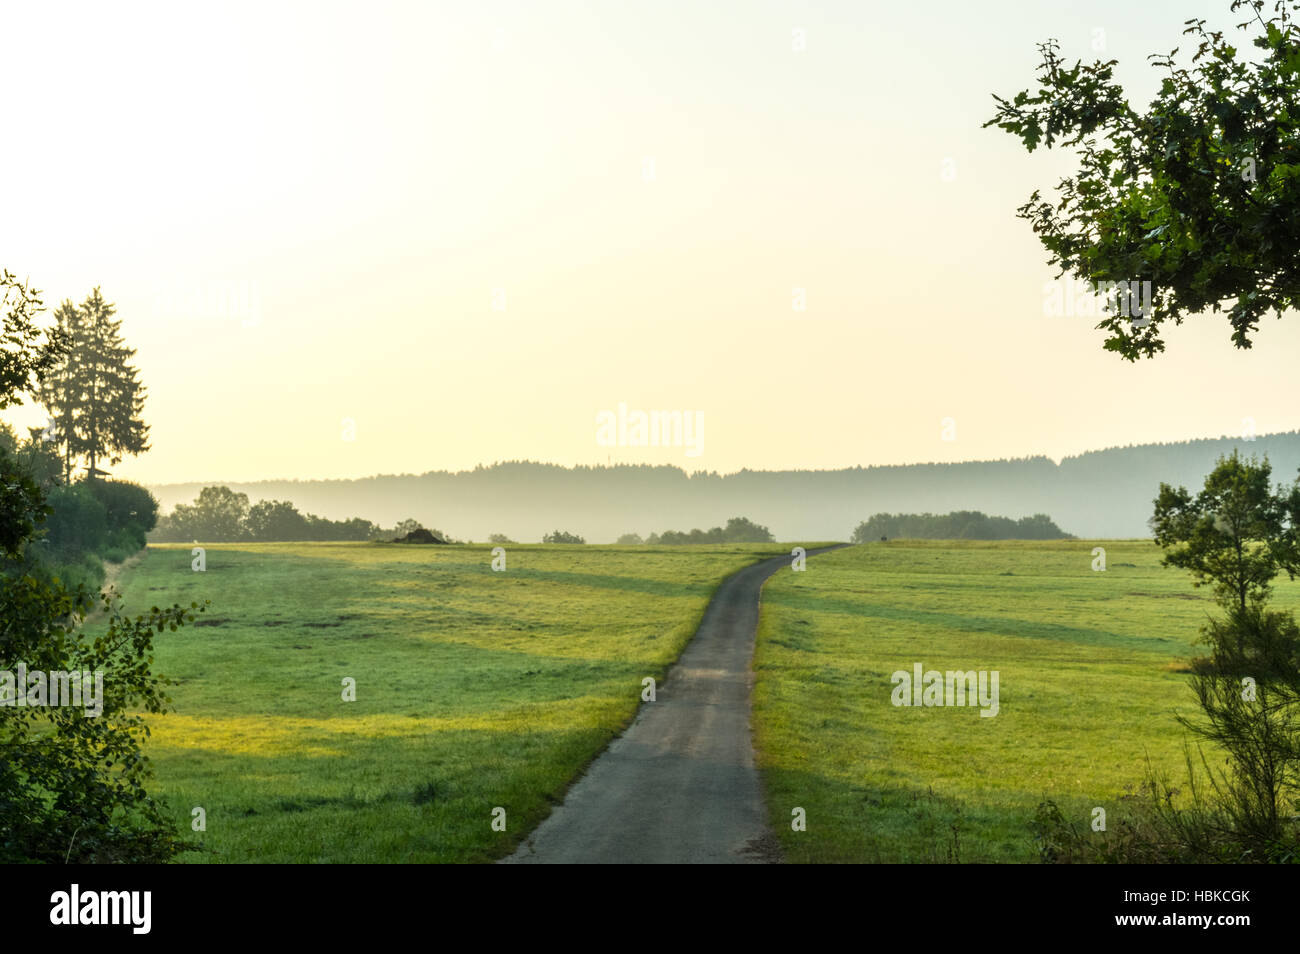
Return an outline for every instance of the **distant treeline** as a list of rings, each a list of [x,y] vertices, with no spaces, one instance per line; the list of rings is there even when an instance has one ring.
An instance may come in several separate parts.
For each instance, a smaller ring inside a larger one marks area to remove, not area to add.
[[[499,530],[518,540],[537,540],[557,526],[597,543],[613,541],[632,527],[712,527],[741,512],[765,524],[779,540],[841,540],[851,522],[873,513],[943,513],[969,509],[1016,518],[1044,513],[1081,537],[1148,537],[1147,521],[1161,482],[1199,488],[1221,454],[1269,455],[1277,480],[1295,476],[1300,465],[1300,432],[1115,448],[1066,457],[1059,465],[1043,456],[1008,460],[863,467],[834,470],[743,471],[726,475],[710,472],[687,473],[675,466],[628,465],[567,467],[533,462],[504,462],[465,471],[383,476],[344,480],[270,481],[229,485],[258,498],[291,500],[303,510],[337,519],[359,515],[387,525],[410,515],[463,538]],[[165,509],[193,498],[203,483],[152,487]]]
[[[203,489],[192,504],[177,504],[172,512],[157,520],[156,529],[147,537],[153,542],[223,542],[246,541],[280,542],[393,540],[405,537],[413,531],[424,529],[418,521],[408,518],[387,529],[362,518],[332,520],[299,511],[292,502],[280,500],[262,500],[250,505],[248,495],[236,492],[225,486],[211,486]],[[454,542],[439,530],[431,530],[432,535],[445,542]]]
[[[733,543],[748,542],[774,542],[774,538],[768,528],[757,524],[746,518],[735,517],[728,520],[725,527],[714,527],[708,530],[693,529],[688,532],[666,530],[660,534],[652,533],[645,539],[644,543],[652,545],[668,545]],[[634,544],[644,542],[636,534],[629,534],[619,538],[618,543]]]
[[[1038,514],[1016,520],[999,516],[990,516],[978,511],[955,511],[948,514],[876,514],[856,527],[851,538],[852,543],[864,543],[886,539],[991,540],[1028,540],[1073,539],[1072,535],[1065,533],[1046,514]]]

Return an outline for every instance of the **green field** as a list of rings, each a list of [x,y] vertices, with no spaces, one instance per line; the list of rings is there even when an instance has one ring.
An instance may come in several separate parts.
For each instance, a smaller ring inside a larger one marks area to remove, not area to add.
[[[224,862],[458,862],[490,860],[508,853],[550,810],[583,767],[628,723],[638,707],[643,677],[661,677],[689,639],[716,585],[732,571],[789,547],[748,545],[661,548],[509,545],[506,572],[492,572],[488,546],[404,546],[365,544],[209,544],[205,573],[191,570],[190,546],[153,545],[140,565],[122,574],[125,610],[210,599],[199,625],[157,638],[155,670],[178,681],[170,690],[175,712],[150,718],[152,734],[145,747],[158,773],[155,788],[187,832],[193,806],[206,811],[205,852],[184,855],[185,860]],[[506,808],[506,832],[492,831],[491,812]],[[342,701],[344,677],[356,679],[356,702]]]
[[[157,792],[186,828],[195,805],[206,810],[205,850],[183,856],[190,862],[482,862],[506,855],[561,799],[570,782],[634,716],[645,676],[661,678],[687,642],[718,582],[741,567],[789,548],[778,545],[664,547],[508,546],[506,573],[491,572],[489,547],[299,544],[209,544],[206,573],[191,571],[189,546],[155,546],[122,577],[126,609],[210,599],[198,625],[158,638],[155,670],[175,679],[172,713],[150,718]],[[1099,805],[1114,824],[1150,762],[1180,779],[1184,736],[1173,713],[1195,711],[1183,665],[1212,602],[1179,571],[1159,567],[1159,550],[1146,541],[968,542],[899,541],[848,548],[809,559],[806,573],[779,572],[765,587],[755,666],[754,730],[772,821],[789,861],[1034,861],[1031,821],[1037,803],[1050,797],[1082,824]],[[920,662],[926,670],[998,670],[1000,714],[981,719],[978,708],[894,707],[891,674]],[[1300,584],[1281,583],[1278,607],[1300,608]],[[1107,548],[1107,571],[1092,571],[1092,548]],[[790,830],[794,807],[806,810],[807,831]],[[356,702],[342,700],[343,678],[356,679]],[[506,832],[493,831],[491,812],[506,809]]]
[[[1214,608],[1207,590],[1193,590],[1186,572],[1159,567],[1160,550],[1147,541],[967,542],[896,541],[844,549],[809,560],[806,573],[780,573],[765,586],[755,669],[754,728],[771,818],[790,862],[1028,861],[1037,859],[1030,823],[1036,804],[1047,795],[1086,828],[1092,807],[1105,807],[1110,827],[1124,810],[1120,799],[1143,781],[1147,756],[1176,781],[1185,778],[1182,730],[1173,712],[1197,712],[1181,663],[1192,654],[1200,625]],[[981,718],[978,708],[893,706],[891,674],[920,662],[934,670],[999,670],[1000,713]],[[1277,589],[1278,608],[1300,607],[1300,584],[1281,582]],[[1106,547],[1107,571],[1091,570],[1093,546]],[[791,810],[806,809],[807,831],[792,831]]]

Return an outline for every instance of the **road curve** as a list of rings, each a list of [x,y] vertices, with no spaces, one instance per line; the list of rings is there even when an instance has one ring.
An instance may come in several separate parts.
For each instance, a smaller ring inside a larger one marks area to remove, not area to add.
[[[779,846],[767,823],[750,730],[752,663],[761,587],[768,578],[783,568],[790,572],[791,556],[781,556],[749,566],[726,579],[715,593],[695,635],[657,690],[657,701],[643,703],[633,724],[587,769],[560,805],[504,863],[760,863],[780,860]],[[809,550],[809,556],[839,547]]]

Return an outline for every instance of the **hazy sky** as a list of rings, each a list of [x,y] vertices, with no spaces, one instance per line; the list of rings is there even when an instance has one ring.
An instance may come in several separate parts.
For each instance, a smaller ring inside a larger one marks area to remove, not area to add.
[[[1200,14],[1229,24],[1228,0],[873,3],[714,2],[41,4],[3,2],[0,263],[44,289],[49,306],[100,287],[118,309],[148,388],[153,450],[114,471],[141,482],[412,473],[524,458],[568,464],[648,460],[696,469],[807,468],[1066,453],[1103,446],[1235,433],[1250,416],[1260,432],[1300,428],[1300,320],[1266,321],[1253,352],[1234,351],[1223,316],[1207,316],[1171,333],[1164,357],[1133,366],[1102,350],[1094,318],[1044,316],[1045,255],[1014,207],[1073,167],[1068,154],[1028,154],[1005,132],[979,127],[992,114],[992,96],[1029,86],[1037,61],[1035,42],[1055,35],[1068,57],[1120,59],[1119,75],[1145,104],[1154,84],[1144,56],[1178,45],[1184,19]],[[703,420],[699,452],[598,443],[597,412],[678,409]]]

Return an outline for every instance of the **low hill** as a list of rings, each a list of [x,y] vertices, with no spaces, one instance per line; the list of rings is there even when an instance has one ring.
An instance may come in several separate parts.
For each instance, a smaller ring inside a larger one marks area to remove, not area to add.
[[[822,470],[707,472],[689,474],[673,466],[626,465],[565,467],[533,462],[504,462],[460,472],[435,471],[417,475],[387,475],[351,480],[228,482],[216,475],[209,481],[151,487],[165,509],[193,499],[205,484],[223,483],[253,499],[290,499],[301,509],[336,519],[362,517],[386,526],[411,517],[463,539],[486,540],[489,533],[504,533],[517,540],[535,542],[558,525],[596,542],[611,542],[627,532],[645,535],[671,527],[712,527],[740,513],[770,528],[777,540],[846,540],[858,524],[876,513],[943,513],[973,509],[1014,519],[1047,513],[1063,530],[1080,538],[1148,536],[1147,522],[1160,481],[1198,487],[1218,456],[1233,451],[1270,456],[1277,481],[1294,479],[1300,464],[1300,431],[1245,439],[1231,437],[1103,449],[1065,458],[1058,465],[1047,457]]]

